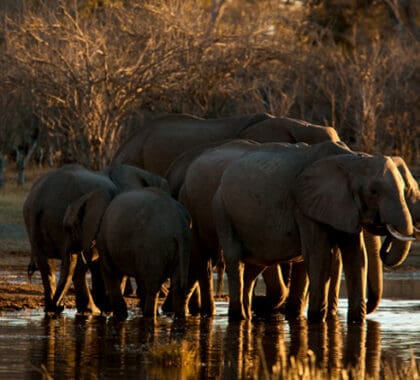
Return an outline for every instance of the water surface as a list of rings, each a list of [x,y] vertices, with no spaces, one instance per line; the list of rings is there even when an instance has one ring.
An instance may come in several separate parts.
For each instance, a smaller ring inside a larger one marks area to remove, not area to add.
[[[43,311],[35,310],[5,313],[0,316],[0,378],[15,379],[42,379],[42,372],[56,378],[112,379],[120,377],[126,379],[229,378],[258,378],[287,367],[291,356],[304,359],[313,358],[319,366],[334,370],[356,365],[364,373],[378,378],[381,359],[409,361],[412,354],[420,362],[420,300],[398,301],[383,299],[380,308],[362,325],[349,325],[345,322],[346,302],[343,298],[340,302],[340,317],[322,324],[308,325],[305,320],[292,323],[285,321],[281,315],[268,320],[258,319],[248,322],[228,323],[227,304],[221,301],[217,305],[217,315],[213,318],[189,318],[185,321],[178,321],[166,316],[159,317],[156,324],[142,317],[137,309],[131,310],[128,320],[122,323],[115,322],[112,318],[78,316],[72,308],[56,319],[45,317]],[[167,346],[181,353],[179,358],[172,363],[158,362],[152,354]]]

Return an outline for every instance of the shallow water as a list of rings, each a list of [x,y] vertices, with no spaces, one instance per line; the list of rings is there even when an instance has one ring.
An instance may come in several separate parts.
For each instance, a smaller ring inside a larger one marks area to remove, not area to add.
[[[347,325],[344,319],[347,301],[343,299],[339,303],[340,317],[327,323],[310,325],[303,321],[289,323],[280,316],[268,320],[256,319],[251,322],[229,323],[227,317],[227,304],[221,301],[217,305],[217,315],[213,318],[189,318],[185,321],[175,321],[165,316],[158,317],[156,324],[141,317],[138,309],[131,310],[127,321],[118,324],[111,318],[78,316],[73,309],[67,310],[58,318],[47,318],[42,311],[36,310],[5,313],[0,316],[0,378],[15,379],[42,378],[42,372],[47,373],[54,378],[85,378],[89,379],[134,378],[148,379],[229,378],[258,378],[286,367],[291,356],[306,358],[311,355],[320,366],[333,370],[355,365],[372,376],[378,376],[381,358],[409,361],[412,354],[420,361],[420,300],[402,301],[383,299],[380,308],[362,325]],[[166,346],[180,353],[178,358],[173,358],[172,364],[157,362],[153,353],[162,351]]]

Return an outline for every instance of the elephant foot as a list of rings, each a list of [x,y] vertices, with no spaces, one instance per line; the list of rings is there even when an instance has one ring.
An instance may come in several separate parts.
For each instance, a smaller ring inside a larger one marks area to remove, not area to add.
[[[363,324],[365,320],[365,318],[364,316],[359,314],[357,315],[353,315],[349,313],[347,317],[347,322],[350,324]]]
[[[202,305],[201,308],[200,312],[201,316],[210,317],[214,316],[216,313],[216,309],[214,304],[212,303],[208,305]]]
[[[114,319],[118,320],[119,321],[123,321],[128,318],[128,314],[127,310],[121,310],[117,311],[114,311],[113,315]]]
[[[63,305],[55,305],[53,306],[51,305],[46,307],[45,306],[44,310],[47,315],[57,315],[61,314],[64,310],[65,306]]]
[[[252,308],[253,312],[260,316],[265,316],[275,314],[277,314],[281,312],[281,307],[279,302],[277,302],[271,298],[264,296],[255,296],[253,299],[252,304]]]
[[[311,311],[313,312],[308,312],[308,322],[311,323],[320,323],[325,322],[326,318],[326,316],[324,312],[315,312]]]
[[[230,321],[237,321],[246,320],[248,319],[243,311],[234,310],[230,310],[229,308],[228,317]]]

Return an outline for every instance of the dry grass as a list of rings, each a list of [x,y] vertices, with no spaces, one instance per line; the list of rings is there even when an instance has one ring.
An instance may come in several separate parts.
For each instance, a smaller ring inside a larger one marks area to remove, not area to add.
[[[0,191],[0,224],[6,223],[9,224],[24,224],[23,219],[22,210],[23,204],[30,189],[30,188],[37,177],[46,171],[48,169],[34,167],[26,171],[25,174],[26,180],[23,186],[17,185],[17,174],[15,170],[9,167],[5,174],[5,182],[4,186]]]

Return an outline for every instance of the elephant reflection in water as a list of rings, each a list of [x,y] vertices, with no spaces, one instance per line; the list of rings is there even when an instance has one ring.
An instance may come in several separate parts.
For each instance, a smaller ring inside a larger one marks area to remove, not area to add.
[[[105,318],[96,318],[95,321],[86,316],[78,315],[75,319],[57,318],[46,316],[42,322],[44,331],[42,340],[34,339],[34,344],[30,352],[30,359],[29,361],[32,365],[31,371],[41,373],[44,378],[80,378],[99,377],[103,364],[104,356],[104,346],[97,338],[103,336]]]
[[[246,321],[233,322],[229,324],[225,335],[224,364],[224,377],[241,378],[245,377],[258,378],[263,377],[286,378],[290,377],[291,365],[297,361],[313,361],[314,365],[321,370],[332,374],[337,373],[341,370],[351,368],[352,378],[364,378],[365,374],[370,378],[379,378],[380,372],[381,343],[380,338],[380,323],[369,320],[366,324],[347,324],[347,331],[344,337],[342,324],[338,318],[331,318],[326,322],[315,324],[308,324],[306,320],[302,319],[289,322],[290,345],[286,343],[287,333],[286,322],[281,321],[275,325],[264,323],[259,324]],[[258,333],[252,332],[253,328],[258,329]]]
[[[351,378],[380,378],[381,345],[380,323],[369,321],[362,324],[344,324],[337,318],[329,318],[326,323],[308,324],[306,319],[287,321],[280,319],[230,322],[227,326],[215,322],[213,318],[166,321],[162,319],[157,325],[144,318],[131,319],[123,323],[105,319],[79,316],[75,319],[57,318],[44,318],[44,334],[46,339],[34,341],[29,360],[33,367],[54,378],[99,378],[110,377],[117,372],[127,378],[271,378],[290,377],[292,362],[313,360],[313,365],[333,375],[351,367]],[[164,370],[162,362],[151,360],[151,352],[162,349],[162,345],[175,343],[175,347],[186,348],[197,355],[193,363],[180,366],[170,366]]]

